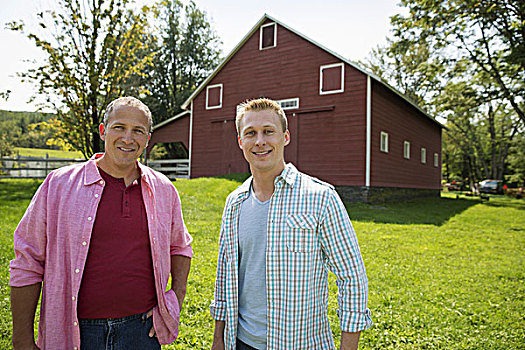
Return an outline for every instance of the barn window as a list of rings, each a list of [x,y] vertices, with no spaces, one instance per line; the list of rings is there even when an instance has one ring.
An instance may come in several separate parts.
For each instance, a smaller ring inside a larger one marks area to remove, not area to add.
[[[380,150],[383,152],[388,153],[388,142],[389,134],[385,132],[381,132],[380,139]]]
[[[421,163],[426,164],[426,148],[421,148]]]
[[[276,47],[277,35],[277,28],[276,23],[271,23],[263,25],[260,28],[260,50]]]
[[[344,91],[344,63],[339,63],[335,64],[325,65],[320,67],[320,95],[328,94],[339,93]]]
[[[298,109],[299,107],[299,98],[294,98],[290,99],[285,99],[277,101],[276,102],[280,105],[283,110],[292,109]]]
[[[434,153],[434,167],[439,167],[439,158],[438,153]]]
[[[406,159],[410,159],[410,142],[408,141],[404,141],[404,158]]]
[[[207,87],[206,100],[206,109],[214,109],[221,108],[222,106],[222,93],[223,85],[221,84],[217,84],[215,85],[211,85]]]

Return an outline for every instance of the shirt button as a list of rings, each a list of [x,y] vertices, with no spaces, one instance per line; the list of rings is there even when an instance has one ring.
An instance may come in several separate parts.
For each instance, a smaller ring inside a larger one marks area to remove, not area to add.
[[[102,186],[104,183],[104,181],[102,180],[99,182]]]
[[[74,326],[77,326],[78,324],[75,320],[73,323]]]
[[[91,221],[92,219],[92,217],[88,217],[88,221]]]
[[[73,296],[72,299],[74,302],[76,299],[76,297]]]
[[[95,194],[94,197],[97,198],[100,196],[97,194]]]
[[[73,350],[78,350],[78,347],[74,346],[76,347],[73,347]]]
[[[79,269],[75,269],[75,273],[79,274],[78,273],[81,271]]]
[[[85,242],[82,242],[82,245],[85,246],[87,245],[87,242],[83,241]]]

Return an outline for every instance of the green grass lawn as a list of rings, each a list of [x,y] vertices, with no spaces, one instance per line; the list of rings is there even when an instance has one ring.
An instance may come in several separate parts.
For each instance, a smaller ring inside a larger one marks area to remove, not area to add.
[[[358,236],[368,274],[370,291],[369,305],[375,325],[362,334],[360,349],[525,349],[525,266],[524,262],[525,242],[525,202],[494,195],[487,203],[471,198],[422,199],[400,203],[375,205],[351,204],[347,206]],[[232,180],[201,178],[174,182],[181,195],[185,221],[194,239],[194,256],[185,303],[181,316],[179,341],[165,349],[210,349],[214,323],[209,314],[208,307],[213,295],[216,266],[218,233],[225,196],[240,183]],[[12,234],[40,180],[0,180],[0,258],[4,268],[0,270],[0,349],[10,348],[11,318],[9,313],[7,264],[13,257]],[[329,315],[337,342],[340,336],[336,312],[335,285],[332,277]]]
[[[77,159],[84,159],[83,155],[79,152],[71,151],[66,151],[46,149],[25,148],[19,147],[14,147],[15,154],[22,156],[37,157],[41,157],[45,158],[47,153],[49,158],[56,158]]]

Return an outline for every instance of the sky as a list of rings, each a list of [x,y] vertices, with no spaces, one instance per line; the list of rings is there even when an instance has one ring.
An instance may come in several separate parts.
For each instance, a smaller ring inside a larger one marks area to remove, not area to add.
[[[214,29],[223,43],[221,47],[224,56],[230,53],[233,49],[253,27],[265,13],[305,35],[328,49],[354,61],[365,60],[372,49],[385,43],[390,30],[390,17],[404,10],[397,5],[399,0],[227,0],[194,0],[198,8],[205,11]],[[54,0],[0,0],[0,47],[6,50],[0,57],[0,92],[11,90],[8,100],[0,99],[0,109],[16,111],[36,111],[36,104],[27,102],[37,89],[28,82],[22,83],[16,73],[37,66],[37,62],[42,62],[44,57],[40,50],[22,34],[5,29],[5,23],[22,19],[26,25],[36,25],[36,14],[53,6]],[[153,3],[153,0],[140,0],[145,3]]]

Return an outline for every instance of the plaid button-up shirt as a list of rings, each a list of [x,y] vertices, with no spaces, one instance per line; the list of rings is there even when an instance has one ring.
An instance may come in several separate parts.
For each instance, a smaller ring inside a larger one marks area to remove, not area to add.
[[[282,174],[275,179],[275,190],[271,199],[268,220],[268,232],[266,260],[267,306],[267,349],[335,349],[327,314],[328,290],[328,274],[331,270],[337,277],[340,328],[346,332],[356,332],[369,328],[372,323],[367,303],[368,295],[368,281],[355,233],[343,203],[332,186],[299,172],[293,165],[288,164]],[[228,196],[222,217],[215,296],[210,308],[214,319],[225,321],[225,349],[235,349],[238,319],[238,226],[241,204],[248,196],[251,178]]]

